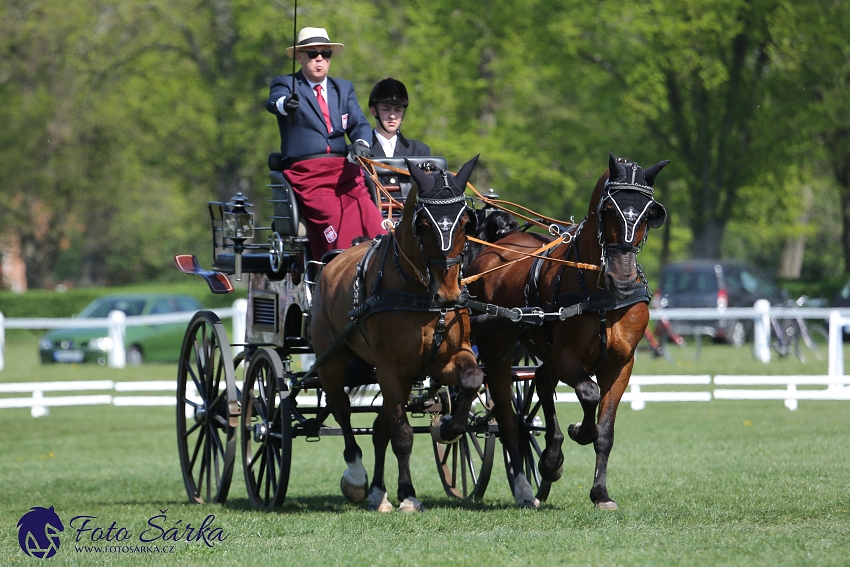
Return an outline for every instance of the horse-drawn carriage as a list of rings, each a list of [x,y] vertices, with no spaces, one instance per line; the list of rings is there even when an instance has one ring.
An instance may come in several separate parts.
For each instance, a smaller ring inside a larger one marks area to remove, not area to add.
[[[227,498],[239,443],[249,499],[255,507],[270,508],[282,504],[287,491],[294,438],[317,440],[329,435],[344,436],[346,469],[340,486],[350,501],[369,500],[373,510],[390,511],[383,482],[383,461],[389,442],[399,460],[399,497],[402,511],[421,510],[407,470],[413,433],[431,433],[437,470],[448,496],[481,498],[491,477],[497,435],[502,438],[508,480],[519,506],[538,506],[563,470],[562,437],[554,410],[554,389],[559,377],[575,388],[584,412],[584,422],[569,426],[568,433],[576,442],[596,444],[597,468],[591,498],[600,509],[616,507],[605,489],[605,470],[613,439],[614,412],[631,373],[634,351],[648,320],[648,289],[634,258],[650,227],[663,223],[663,208],[652,197],[651,183],[664,162],[646,170],[613,158],[596,188],[584,223],[569,227],[546,221],[555,238],[515,228],[479,256],[463,279],[460,262],[475,230],[484,235],[489,211],[470,209],[465,192],[474,159],[453,176],[441,157],[362,161],[376,187],[376,204],[383,211],[388,234],[324,259],[312,259],[294,191],[282,172],[270,171],[273,213],[270,227],[254,227],[249,203],[240,193],[228,202],[209,202],[213,242],[213,271],[204,270],[194,256],[175,257],[180,270],[204,277],[214,294],[233,291],[229,276],[249,278],[245,343],[232,345],[218,317],[210,311],[199,311],[187,326],[178,370],[177,429],[181,467],[189,499],[198,502],[222,502]],[[372,435],[376,455],[375,474],[370,488],[355,435]],[[382,400],[351,407],[352,394],[377,386]],[[351,413],[376,413],[374,428],[352,428]],[[410,426],[407,416],[430,416],[429,425]],[[311,369],[295,367],[294,360],[307,360],[316,357]],[[504,236],[505,229],[489,232],[489,241]],[[488,208],[500,202],[477,194]],[[326,424],[332,414],[339,426]],[[594,269],[600,278],[585,278]]]

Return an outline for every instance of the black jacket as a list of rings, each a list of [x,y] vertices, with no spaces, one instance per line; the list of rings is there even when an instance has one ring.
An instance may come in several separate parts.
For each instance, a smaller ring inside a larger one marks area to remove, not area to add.
[[[399,130],[395,150],[395,155],[389,157],[408,156],[431,156],[431,151],[429,146],[420,141],[405,138]],[[377,158],[386,157],[383,148],[377,138],[377,134],[373,131],[371,146],[373,157]]]

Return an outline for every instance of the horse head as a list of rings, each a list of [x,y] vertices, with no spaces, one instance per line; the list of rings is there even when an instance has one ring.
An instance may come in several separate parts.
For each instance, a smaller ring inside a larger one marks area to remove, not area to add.
[[[460,278],[460,265],[466,242],[466,235],[475,231],[476,218],[473,210],[466,205],[465,187],[479,156],[475,156],[462,167],[457,175],[441,169],[427,174],[406,160],[411,175],[416,183],[408,195],[401,222],[405,231],[409,228],[417,239],[428,284],[429,292],[439,306],[453,306],[461,295]]]
[[[636,257],[645,242],[649,228],[658,228],[663,225],[667,215],[665,208],[655,200],[653,187],[657,173],[671,161],[664,160],[644,170],[637,164],[610,154],[609,165],[609,177],[605,182],[595,209],[590,211],[598,220],[598,242],[602,249],[601,254],[605,289],[617,299],[624,299],[634,287],[634,282],[638,280],[638,268]]]

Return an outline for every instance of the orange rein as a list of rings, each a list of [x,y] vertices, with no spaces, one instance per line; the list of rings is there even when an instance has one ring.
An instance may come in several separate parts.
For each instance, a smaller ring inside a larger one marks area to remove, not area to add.
[[[543,252],[564,242],[563,238],[557,238],[548,244],[531,253],[524,252],[511,248],[504,247],[475,238],[467,236],[468,240],[497,249],[516,253],[521,255],[522,257],[500,265],[475,275],[464,278],[460,281],[462,286],[475,281],[484,275],[509,266],[530,257],[535,258],[540,258],[546,261],[551,261],[582,269],[601,271],[602,267],[597,265],[571,261],[539,255]]]
[[[562,235],[546,245],[530,253],[504,247],[469,236],[466,237],[470,241],[490,247],[520,254],[522,257],[461,280],[461,286],[475,281],[486,274],[506,267],[530,257],[556,262],[581,269],[601,271],[602,267],[597,265],[570,261],[540,255],[545,251],[567,241]],[[539,222],[538,218],[556,224],[569,224],[574,225],[577,223],[569,223],[539,214],[532,210],[517,204],[502,200],[490,199],[480,193],[471,183],[466,183],[478,199],[485,203],[544,228],[551,226]],[[358,156],[361,167],[368,173],[378,189],[387,199],[389,203],[389,218],[392,219],[392,210],[393,204],[403,209],[403,204],[394,199],[379,181],[374,167],[377,166],[404,175],[410,175],[409,171],[384,164],[364,157]],[[513,206],[536,216],[532,218],[506,208],[501,204]],[[425,279],[399,247],[402,256],[414,270],[420,280]],[[394,232],[391,228],[387,227],[388,231],[395,237]]]

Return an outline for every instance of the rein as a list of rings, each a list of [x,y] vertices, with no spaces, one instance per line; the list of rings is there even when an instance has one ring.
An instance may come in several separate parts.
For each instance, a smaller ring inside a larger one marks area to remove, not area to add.
[[[475,275],[461,279],[461,285],[466,285],[477,280],[486,274],[493,272],[529,258],[538,258],[544,260],[558,263],[580,269],[586,269],[600,272],[603,268],[597,265],[579,262],[570,261],[543,255],[548,250],[555,247],[564,242],[563,238],[556,239],[544,246],[530,253],[524,252],[510,248],[504,247],[475,238],[467,236],[467,240],[501,250],[520,254],[522,257],[500,265]]]
[[[396,235],[395,228],[389,228],[388,233],[392,239],[394,248],[394,254],[396,257],[400,256],[412,269],[419,283],[427,290],[430,280],[421,273],[413,262],[404,252],[397,239]],[[400,265],[397,265],[398,271],[402,278],[406,281],[404,271]]]
[[[552,224],[565,225],[575,225],[577,223],[560,220],[540,214],[533,210],[515,203],[498,199],[490,199],[479,192],[471,183],[467,183],[468,186],[479,200],[493,207],[513,215],[542,228],[547,228]],[[410,175],[409,171],[372,160],[368,158],[358,156],[361,165],[368,173],[377,186],[380,186],[373,166],[378,166],[387,170],[404,175]],[[504,206],[511,206],[526,212],[532,216],[527,216],[507,208]],[[390,200],[390,204],[401,205],[389,196],[381,185],[381,190]]]

